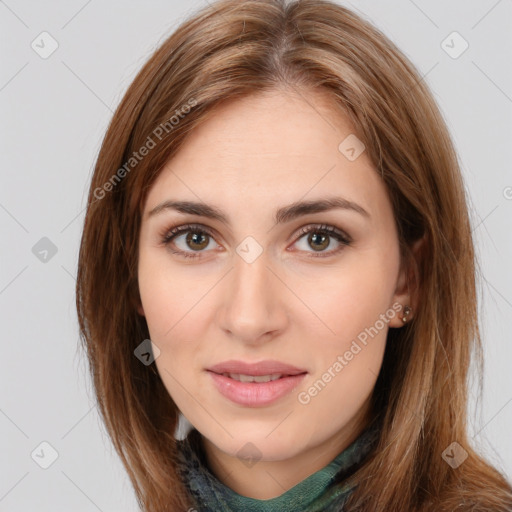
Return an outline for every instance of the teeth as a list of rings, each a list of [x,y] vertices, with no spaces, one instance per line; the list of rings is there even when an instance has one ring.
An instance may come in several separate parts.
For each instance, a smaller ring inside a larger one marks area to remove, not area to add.
[[[223,376],[229,377],[235,380],[242,382],[257,382],[259,383],[273,381],[278,379],[282,377],[282,374],[275,374],[256,376],[247,375],[241,374],[227,373],[223,373]]]

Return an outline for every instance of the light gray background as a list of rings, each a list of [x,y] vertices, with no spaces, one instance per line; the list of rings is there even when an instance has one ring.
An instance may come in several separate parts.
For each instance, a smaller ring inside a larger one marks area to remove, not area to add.
[[[0,0],[1,64],[0,68],[1,164],[0,216],[1,230],[0,307],[2,318],[2,344],[0,402],[0,511],[137,511],[132,488],[99,422],[84,361],[78,358],[74,290],[78,249],[88,185],[104,131],[125,90],[154,48],[163,41],[184,17],[206,1],[46,1]],[[482,266],[482,295],[480,305],[486,360],[483,402],[478,404],[472,399],[470,432],[492,462],[512,477],[512,384],[511,380],[512,280],[512,251],[511,220],[512,208],[511,136],[512,128],[511,37],[512,1],[369,0],[357,2],[339,2],[352,7],[379,27],[399,46],[420,70],[433,91],[447,121],[457,147],[473,205],[473,224]],[[60,455],[48,469],[41,469],[30,456],[43,440],[49,442]],[[48,59],[42,59],[30,46],[43,30],[49,32],[60,46]],[[455,30],[469,43],[469,48],[455,60],[440,45]],[[33,245],[47,236],[59,251],[44,264],[32,252]]]

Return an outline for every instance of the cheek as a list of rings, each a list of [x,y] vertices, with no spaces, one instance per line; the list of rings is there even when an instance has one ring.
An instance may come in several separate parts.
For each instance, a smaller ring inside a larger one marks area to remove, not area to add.
[[[338,425],[346,424],[354,417],[372,392],[381,367],[385,349],[389,323],[381,319],[381,314],[385,315],[389,308],[387,302],[389,295],[386,286],[373,285],[368,272],[363,279],[362,275],[340,278],[343,284],[327,287],[322,297],[316,304],[319,315],[329,330],[324,325],[321,332],[328,334],[316,337],[316,350],[310,351],[308,358],[312,362],[315,372],[300,390],[299,402],[306,405],[305,409],[310,417],[315,417],[314,427],[321,430],[326,429],[325,424],[335,418]]]
[[[176,360],[183,361],[193,356],[200,344],[201,340],[204,336],[204,318],[194,296],[192,301],[182,295],[173,293],[168,290],[158,290],[151,294],[146,302],[144,302],[145,315],[151,340],[156,344],[161,351],[163,363],[169,357],[171,363]]]
[[[207,279],[199,278],[193,266],[180,268],[172,264],[168,255],[163,251],[153,251],[142,251],[140,256],[138,272],[139,291],[146,320],[152,339],[156,343],[168,344],[172,339],[176,339],[178,331],[183,335],[187,335],[194,323],[190,321],[198,311],[197,307],[205,293],[212,285],[208,283],[213,279]]]
[[[158,265],[151,265],[147,262],[144,259],[139,266],[139,290],[144,313],[152,339],[156,344],[165,338],[165,334],[172,326],[175,321],[175,313],[178,303],[175,292],[173,292],[174,286],[170,286],[165,276],[165,270],[163,273]]]
[[[347,260],[327,274],[317,275],[315,279],[302,280],[296,288],[297,294],[308,307],[311,313],[304,317],[314,321],[314,329],[335,341],[346,340],[356,337],[362,330],[373,325],[390,307],[390,300],[394,291],[394,273],[387,263],[369,254],[366,258],[358,256]]]
[[[200,289],[178,272],[169,270],[169,265],[155,264],[143,259],[139,268],[139,289],[150,338],[160,351],[155,364],[169,394],[177,404],[183,405],[190,397],[186,391],[193,389],[192,375],[197,364],[197,356],[201,339],[205,337],[200,332],[202,328],[201,321],[204,317],[201,313],[200,301],[205,292],[203,288]]]
[[[212,275],[199,279],[193,266],[186,268],[159,261],[160,257],[155,257],[152,262],[142,259],[139,274],[139,289],[150,338],[160,351],[160,355],[155,359],[155,364],[168,393],[183,412],[193,417],[194,408],[189,409],[193,404],[190,399],[191,394],[203,393],[204,382],[196,380],[205,365],[202,355],[205,341],[210,338],[212,307],[211,296],[206,294],[219,281]]]

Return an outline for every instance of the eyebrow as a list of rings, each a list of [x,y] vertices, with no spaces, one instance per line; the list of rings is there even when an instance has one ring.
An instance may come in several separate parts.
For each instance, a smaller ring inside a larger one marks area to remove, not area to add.
[[[355,202],[339,197],[330,197],[322,199],[307,201],[300,201],[277,209],[274,216],[274,220],[276,224],[286,223],[304,215],[328,211],[334,209],[342,209],[356,212],[369,219],[371,217],[367,210]],[[154,207],[147,215],[148,218],[167,210],[175,210],[184,214],[188,214],[206,217],[219,221],[230,226],[229,218],[217,207],[203,203],[188,201],[181,201],[167,200]]]

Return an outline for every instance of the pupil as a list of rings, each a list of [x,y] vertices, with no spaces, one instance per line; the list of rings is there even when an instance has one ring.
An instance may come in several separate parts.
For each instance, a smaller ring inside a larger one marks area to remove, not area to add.
[[[322,234],[319,235],[318,233],[313,233],[310,237],[310,242],[314,240],[314,244],[312,245],[316,245],[317,248],[325,248],[326,245],[325,242],[327,240],[327,236]],[[315,242],[319,241],[321,242],[321,245],[319,245]],[[317,240],[317,237],[320,237],[320,240]],[[325,243],[322,244],[322,241],[323,242]]]
[[[206,234],[190,233],[187,236],[187,243],[193,242],[192,243],[201,246],[198,248],[203,248],[208,244],[206,243],[205,245],[204,241],[206,240]],[[203,242],[204,243],[198,242],[198,238],[203,239]]]

